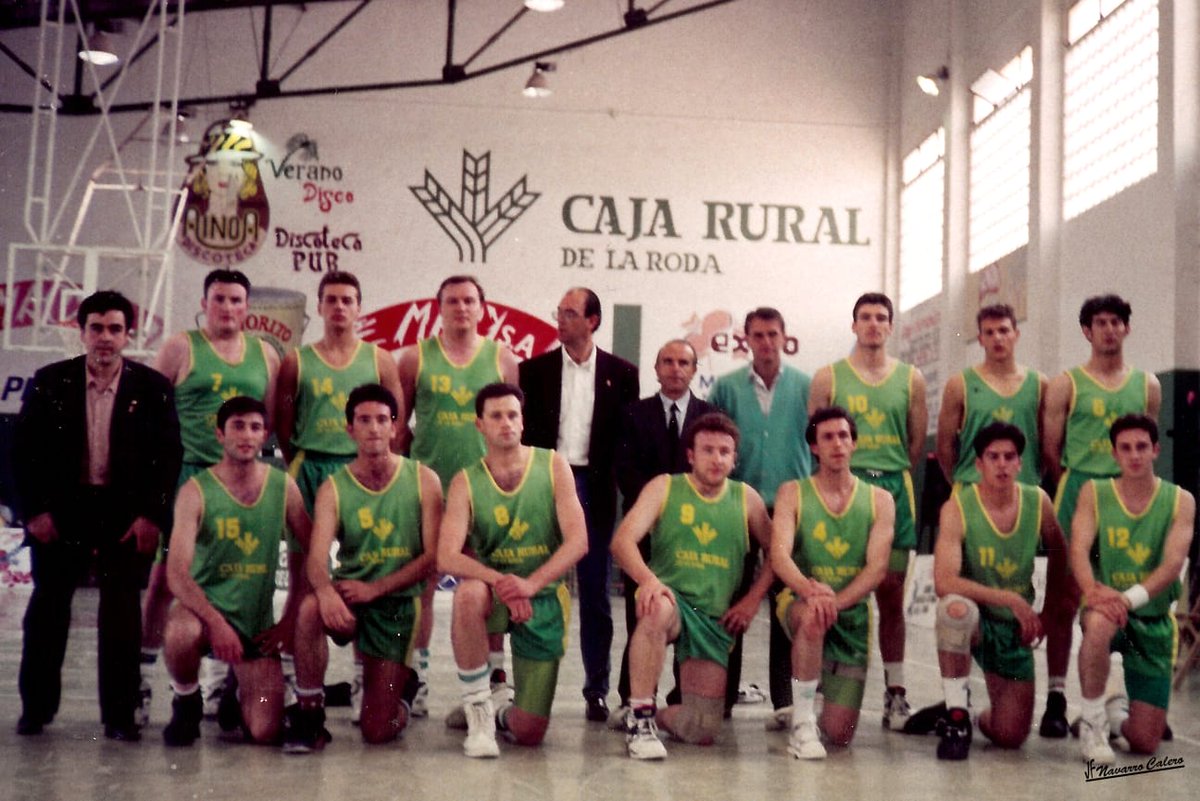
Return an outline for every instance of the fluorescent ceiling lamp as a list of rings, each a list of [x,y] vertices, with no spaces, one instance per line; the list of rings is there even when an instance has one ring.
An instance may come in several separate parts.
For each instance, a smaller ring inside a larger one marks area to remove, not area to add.
[[[939,68],[936,73],[920,75],[915,79],[921,91],[930,96],[938,96],[940,93],[940,87],[941,83],[947,80],[949,76],[948,68],[944,66]]]
[[[539,12],[551,12],[559,10],[564,6],[565,0],[525,0],[524,4],[527,9]]]
[[[106,33],[96,28],[88,37],[83,49],[79,51],[78,55],[81,60],[99,66],[109,66],[117,63],[119,59]]]
[[[522,92],[526,97],[535,98],[547,97],[552,93],[545,73],[555,71],[557,65],[552,62],[536,62],[533,71]]]

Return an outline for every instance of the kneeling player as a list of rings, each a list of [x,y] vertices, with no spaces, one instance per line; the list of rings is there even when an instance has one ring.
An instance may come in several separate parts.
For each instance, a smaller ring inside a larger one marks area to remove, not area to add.
[[[1049,497],[1039,487],[1018,483],[1025,435],[1012,424],[997,422],[985,426],[973,441],[979,482],[960,486],[943,506],[934,557],[935,588],[938,595],[936,637],[947,712],[939,722],[938,759],[959,760],[967,758],[973,729],[967,709],[971,655],[983,669],[991,707],[979,716],[979,730],[1000,748],[1017,748],[1027,739],[1032,722],[1035,684],[1032,645],[1045,636],[1072,625],[1065,546]],[[1032,609],[1034,560],[1040,542],[1048,555],[1047,594],[1041,616]]]
[[[1137,753],[1154,753],[1164,733],[1178,631],[1169,606],[1180,595],[1179,576],[1193,536],[1195,501],[1190,493],[1154,475],[1154,462],[1160,452],[1157,424],[1144,415],[1127,415],[1117,419],[1109,430],[1114,456],[1121,473],[1117,478],[1092,480],[1081,490],[1071,530],[1070,566],[1081,591],[1083,639],[1078,653],[1083,715],[1080,730],[1083,760],[1100,764],[1113,764],[1114,754],[1110,743]],[[1110,650],[1123,653],[1127,698],[1118,695],[1105,702],[1103,694],[1108,675]]]
[[[585,523],[568,462],[557,452],[521,445],[523,393],[515,385],[498,383],[485,386],[475,395],[476,426],[483,435],[486,451],[483,459],[459,472],[451,482],[438,547],[438,570],[460,578],[453,602],[451,638],[463,694],[468,731],[463,747],[467,757],[498,757],[497,726],[519,745],[538,745],[544,737],[556,688],[559,663],[564,653],[570,594],[561,577],[587,552]],[[488,633],[511,633],[515,693],[512,703],[496,710],[492,699],[488,658]]]
[[[853,418],[839,406],[814,411],[806,429],[806,439],[820,466],[812,478],[787,482],[777,492],[770,554],[772,567],[787,588],[778,596],[776,615],[792,639],[793,706],[789,752],[798,759],[823,759],[827,755],[819,731],[834,745],[845,746],[852,740],[859,716],[866,677],[869,614],[867,597],[887,574],[893,531],[894,503],[890,494],[861,480],[850,471],[850,458],[856,447],[857,431]],[[820,721],[816,718],[815,697],[819,685],[825,698]]]
[[[685,474],[657,476],[646,485],[614,536],[612,552],[622,569],[637,583],[637,625],[629,644],[631,719],[626,726],[629,755],[636,759],[663,759],[667,752],[657,735],[658,724],[685,742],[706,745],[714,741],[723,719],[728,659],[735,635],[747,629],[771,583],[773,573],[765,566],[744,598],[731,606],[732,596],[740,585],[751,533],[765,549],[769,544],[769,519],[761,497],[749,485],[728,478],[735,462],[739,431],[724,414],[707,413],[688,425],[682,442],[692,471]],[[680,670],[681,703],[657,711],[654,690],[663,667],[667,645],[673,641]],[[649,533],[651,558],[647,566],[638,549],[638,542]]]
[[[357,458],[325,479],[316,496],[312,542],[306,568],[313,591],[302,603],[296,630],[296,663],[299,710],[285,740],[285,752],[306,753],[325,744],[323,682],[328,660],[327,633],[340,643],[354,642],[363,664],[363,697],[360,722],[363,739],[370,744],[392,741],[408,723],[411,697],[402,697],[406,689],[415,693],[416,684],[407,665],[420,612],[420,593],[433,565],[442,500],[439,480],[430,468],[390,452],[389,444],[398,434],[398,406],[393,394],[380,384],[366,384],[351,390],[345,409],[348,433],[357,446]],[[339,544],[336,567],[331,581],[327,555],[335,536]]]
[[[169,611],[165,632],[165,656],[174,691],[172,719],[163,731],[164,742],[173,746],[189,746],[198,738],[202,709],[198,678],[201,657],[208,654],[233,666],[238,681],[244,729],[251,739],[264,744],[279,741],[283,707],[283,680],[279,659],[280,649],[290,648],[295,618],[304,586],[302,575],[290,574],[287,603],[280,623],[274,623],[272,606],[280,542],[287,528],[307,548],[311,525],[296,483],[286,474],[257,460],[267,437],[267,411],[262,401],[239,395],[223,403],[217,414],[217,438],[224,452],[220,463],[193,476],[178,492],[167,569],[168,582],[176,601]]]

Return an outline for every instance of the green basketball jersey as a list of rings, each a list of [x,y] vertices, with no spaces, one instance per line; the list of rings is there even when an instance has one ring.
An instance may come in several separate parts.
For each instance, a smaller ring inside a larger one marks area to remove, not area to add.
[[[1164,543],[1177,515],[1181,495],[1179,487],[1159,478],[1154,495],[1144,511],[1137,515],[1130,513],[1117,493],[1114,479],[1096,479],[1091,482],[1095,488],[1097,508],[1097,547],[1093,553],[1093,567],[1100,582],[1122,592],[1147,578],[1161,563]],[[1171,603],[1181,595],[1181,583],[1177,579],[1146,605],[1130,614],[1140,617],[1153,617],[1167,614]]]
[[[1017,593],[1032,605],[1035,595],[1032,579],[1037,548],[1040,538],[1042,505],[1039,487],[1018,483],[1018,516],[1010,532],[1000,532],[982,503],[977,485],[963,485],[952,494],[963,520],[964,532],[962,548],[962,575],[984,586]],[[1009,608],[981,605],[982,612],[992,618],[1012,620],[1015,616]]]
[[[706,498],[696,490],[688,474],[670,475],[667,495],[650,538],[651,553],[649,567],[659,580],[675,592],[678,600],[711,617],[719,617],[728,610],[733,596],[742,581],[745,558],[749,548],[749,532],[744,483],[728,478],[718,496]]]
[[[476,392],[482,387],[502,380],[499,361],[500,349],[496,341],[484,339],[470,362],[461,366],[453,364],[446,355],[437,336],[419,342],[419,364],[415,397],[416,422],[411,452],[413,458],[432,468],[440,478],[445,492],[454,474],[482,458],[486,450],[482,436],[475,427],[474,401]]]
[[[375,581],[395,573],[423,552],[421,521],[421,496],[418,463],[398,456],[399,462],[392,479],[378,492],[364,487],[346,465],[329,477],[334,491],[338,523],[338,564],[333,573],[335,580]],[[424,581],[391,594],[397,596],[420,596]]]
[[[482,459],[466,468],[472,515],[468,544],[482,562],[502,573],[527,577],[549,559],[562,543],[556,512],[551,450],[531,448],[528,464],[520,482],[512,492],[506,492],[499,487]],[[562,580],[556,580],[540,591],[538,597],[552,595]]]
[[[1034,486],[1040,483],[1039,461],[1038,412],[1040,397],[1040,380],[1036,370],[1028,369],[1023,382],[1015,393],[1006,396],[996,390],[972,367],[962,373],[964,387],[962,428],[959,434],[958,459],[953,478],[959,483],[976,483],[980,477],[975,465],[976,455],[973,446],[975,438],[982,429],[994,422],[1010,423],[1022,431],[1026,439],[1025,448],[1021,451],[1022,466],[1017,480]]]
[[[1121,416],[1132,413],[1145,413],[1147,406],[1147,376],[1142,370],[1131,370],[1122,385],[1116,390],[1108,390],[1096,382],[1082,366],[1066,371],[1072,383],[1072,393],[1066,428],[1062,462],[1064,467],[1096,476],[1118,476],[1119,470],[1113,457],[1109,431],[1113,422]]]
[[[269,467],[258,499],[251,505],[245,505],[233,498],[210,467],[192,478],[200,490],[203,503],[202,517],[197,536],[191,574],[210,602],[236,630],[246,637],[253,637],[274,624],[273,603],[275,575],[279,563],[280,547],[286,524],[286,475],[280,470]]]
[[[359,340],[354,356],[344,368],[335,368],[328,364],[312,344],[303,346],[298,350],[296,417],[292,443],[297,449],[334,455],[353,456],[357,453],[356,445],[346,431],[345,409],[349,393],[359,385],[379,382],[376,358],[377,346]]]
[[[215,436],[217,413],[224,401],[236,396],[248,396],[262,400],[266,392],[269,375],[266,358],[263,351],[264,343],[258,338],[242,334],[243,356],[238,363],[229,363],[215,351],[203,330],[186,331],[189,343],[189,368],[183,379],[175,388],[175,402],[180,425],[185,464],[214,465],[222,459],[223,451]]]
[[[831,397],[833,404],[843,407],[854,417],[858,432],[857,447],[851,459],[851,467],[891,472],[908,469],[910,465],[908,450],[908,417],[914,369],[912,365],[898,362],[888,376],[876,385],[864,380],[846,358],[832,365]]]
[[[803,574],[828,585],[836,592],[848,585],[861,571],[865,565],[868,539],[876,515],[872,485],[858,478],[854,479],[855,485],[849,502],[839,515],[831,511],[817,489],[814,478],[798,480],[798,513],[792,558]]]

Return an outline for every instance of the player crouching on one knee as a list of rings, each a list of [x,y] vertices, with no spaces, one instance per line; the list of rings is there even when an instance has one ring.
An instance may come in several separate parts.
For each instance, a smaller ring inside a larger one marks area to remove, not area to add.
[[[770,553],[772,567],[787,588],[778,596],[776,613],[792,640],[793,706],[789,752],[798,759],[823,759],[827,754],[819,736],[822,730],[831,744],[847,747],[855,734],[864,692],[870,619],[867,597],[887,575],[893,534],[894,502],[890,494],[859,479],[850,470],[850,458],[858,443],[855,421],[842,407],[817,409],[810,417],[805,437],[820,466],[815,476],[782,484],[777,493]],[[818,722],[814,705],[818,685],[823,693],[823,708]]]
[[[723,414],[709,412],[688,425],[682,441],[692,470],[685,474],[657,476],[648,483],[616,532],[611,548],[619,565],[638,585],[636,598],[638,622],[629,644],[631,710],[626,724],[629,755],[636,759],[663,759],[667,751],[657,736],[658,725],[685,742],[705,745],[713,743],[723,720],[727,662],[734,635],[747,629],[774,576],[765,564],[747,594],[734,605],[730,602],[741,581],[751,534],[766,548],[769,544],[769,519],[761,497],[748,485],[728,478],[735,462],[739,433],[735,424]],[[656,710],[656,684],[664,664],[667,643],[675,642],[683,703]],[[650,564],[641,557],[637,543],[650,535]]]

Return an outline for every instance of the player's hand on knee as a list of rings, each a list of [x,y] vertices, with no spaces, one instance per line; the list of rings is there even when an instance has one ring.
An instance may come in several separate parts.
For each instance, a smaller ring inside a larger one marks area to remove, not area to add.
[[[285,617],[275,625],[262,632],[254,638],[255,643],[264,655],[269,655],[292,650],[294,638],[294,618]]]
[[[653,578],[639,586],[637,593],[637,615],[639,619],[652,614],[659,605],[663,603],[674,606],[676,601],[670,590],[656,578]]]
[[[515,601],[531,599],[537,591],[527,579],[511,574],[504,574],[494,583],[493,588],[501,601],[508,605]]]
[[[232,664],[241,662],[243,657],[243,650],[240,638],[236,631],[222,619],[218,625],[211,627],[209,632],[210,646],[214,657],[218,660]]]
[[[533,615],[532,605],[530,600],[522,598],[523,599],[517,599],[510,603],[506,603],[509,609],[509,613],[510,621],[517,624],[524,623],[532,619]]]
[[[1035,644],[1043,638],[1044,634],[1041,619],[1029,604],[1021,597],[1010,606],[1020,626],[1022,644],[1031,646]]]
[[[318,606],[322,622],[327,629],[342,633],[348,633],[353,632],[356,622],[355,617],[342,598],[337,592],[330,592],[327,588],[317,592]]]
[[[334,583],[334,587],[345,604],[349,606],[368,604],[378,598],[378,594],[371,583],[353,580],[342,580]]]
[[[757,610],[757,604],[751,603],[749,598],[744,598],[731,607],[720,619],[721,625],[730,633],[735,635],[746,631],[752,621]]]

